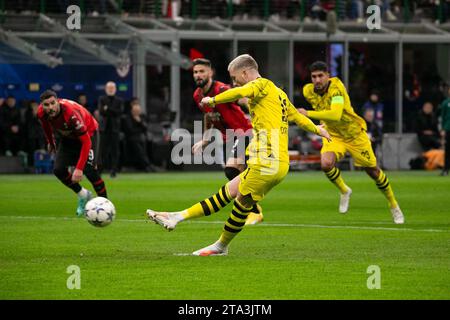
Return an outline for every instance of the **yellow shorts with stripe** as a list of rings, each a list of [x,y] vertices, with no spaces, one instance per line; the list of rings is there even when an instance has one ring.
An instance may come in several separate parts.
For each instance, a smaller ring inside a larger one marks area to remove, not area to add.
[[[276,162],[271,166],[248,166],[240,175],[239,193],[245,196],[250,194],[253,200],[257,201],[261,201],[271,189],[282,181],[289,171],[289,164],[282,162]]]
[[[327,152],[331,152],[335,153],[337,162],[343,158],[348,151],[354,161],[354,165],[361,167],[377,167],[377,160],[373,151],[371,143],[369,138],[366,132],[362,132],[361,134],[354,139],[350,141],[345,141],[337,137],[332,136],[332,142],[329,142],[325,139],[323,139],[323,145],[321,150],[321,154]]]

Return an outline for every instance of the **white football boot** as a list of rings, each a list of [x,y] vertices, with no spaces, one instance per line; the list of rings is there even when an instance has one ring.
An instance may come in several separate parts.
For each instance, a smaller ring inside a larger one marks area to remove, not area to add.
[[[395,224],[403,224],[404,222],[404,217],[402,212],[399,206],[398,205],[394,208],[391,208],[390,210]]]
[[[339,210],[340,213],[344,214],[348,211],[350,198],[352,193],[352,189],[348,187],[347,186],[348,190],[346,193],[340,195],[340,199]]]
[[[199,256],[224,256],[228,254],[228,246],[224,247],[216,242],[214,244],[198,250],[192,253],[192,255]]]
[[[160,225],[164,228],[170,231],[174,230],[178,222],[178,221],[174,216],[172,213],[166,212],[159,212],[148,209],[146,213],[149,219]]]

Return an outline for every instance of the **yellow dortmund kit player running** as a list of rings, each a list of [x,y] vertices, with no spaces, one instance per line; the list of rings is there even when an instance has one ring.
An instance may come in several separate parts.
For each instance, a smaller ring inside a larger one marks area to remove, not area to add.
[[[330,78],[326,62],[317,61],[310,66],[311,77],[312,83],[304,86],[303,91],[304,96],[313,107],[314,111],[309,111],[299,108],[299,112],[313,119],[321,120],[331,137],[331,142],[324,139],[321,154],[321,167],[327,177],[339,190],[341,194],[339,210],[342,214],[347,212],[352,191],[344,182],[339,169],[335,165],[348,151],[354,160],[356,166],[363,167],[368,175],[374,180],[378,188],[388,200],[393,219],[396,224],[404,224],[404,217],[396,200],[388,179],[384,172],[378,167],[376,158],[366,131],[367,129],[365,121],[355,113],[352,107],[345,86],[337,77]]]
[[[228,246],[232,239],[243,229],[246,220],[253,206],[265,196],[271,189],[282,181],[288,172],[289,168],[288,141],[288,121],[293,121],[306,131],[314,133],[329,139],[329,133],[321,126],[317,126],[309,119],[299,113],[291,103],[285,93],[273,84],[273,82],[260,76],[257,63],[251,56],[244,54],[234,59],[229,65],[228,70],[236,88],[230,89],[213,97],[206,97],[202,99],[201,104],[212,106],[237,100],[244,97],[249,98],[249,108],[253,129],[253,137],[248,148],[249,156],[246,169],[239,175],[220,188],[219,192],[185,210],[177,212],[157,212],[150,209],[146,211],[149,218],[170,231],[174,229],[178,223],[184,220],[205,216],[217,212],[234,200],[230,216],[225,223],[221,236],[215,243],[192,253],[199,256],[220,255],[226,255],[228,251]]]

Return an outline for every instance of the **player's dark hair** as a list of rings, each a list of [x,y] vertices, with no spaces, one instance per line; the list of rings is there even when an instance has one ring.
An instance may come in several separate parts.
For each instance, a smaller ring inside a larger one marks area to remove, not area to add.
[[[329,72],[328,67],[328,66],[325,62],[321,61],[316,61],[310,65],[309,70],[311,72],[318,71]]]
[[[41,102],[45,100],[51,98],[49,97],[53,97],[57,98],[57,93],[52,90],[45,90],[40,96],[40,100]]]
[[[210,60],[203,58],[198,58],[193,60],[193,66],[200,65],[204,65],[211,68],[212,67],[211,62]]]

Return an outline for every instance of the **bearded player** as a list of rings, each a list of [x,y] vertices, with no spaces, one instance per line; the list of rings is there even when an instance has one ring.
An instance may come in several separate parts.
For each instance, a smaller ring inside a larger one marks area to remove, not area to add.
[[[84,174],[91,183],[98,196],[107,197],[107,193],[105,184],[97,170],[97,163],[99,140],[98,123],[88,110],[77,103],[73,101],[65,99],[58,99],[57,94],[50,90],[46,90],[41,94],[40,99],[41,103],[38,109],[37,114],[45,133],[48,151],[56,154],[53,172],[60,181],[78,195],[78,206],[76,212],[77,216],[82,216],[84,213],[84,208],[86,204],[92,197],[92,193],[79,184]],[[70,166],[75,168],[72,173],[68,170]]]
[[[301,114],[313,119],[320,120],[331,136],[332,140],[323,139],[323,146],[321,150],[321,168],[330,181],[340,190],[340,199],[339,212],[345,214],[348,210],[352,189],[346,185],[336,164],[348,152],[355,161],[355,165],[363,168],[374,181],[377,187],[387,199],[394,222],[398,224],[404,224],[404,216],[397,202],[388,178],[378,165],[368,135],[365,121],[354,112],[345,85],[336,77],[330,77],[327,63],[318,60],[310,66],[311,77],[312,83],[303,86],[303,95],[312,106],[314,110],[297,109]]]
[[[203,105],[199,102],[205,97],[212,97],[229,89],[229,85],[213,79],[213,72],[210,60],[202,58],[193,60],[193,76],[197,89],[194,91],[193,98],[196,104],[204,114],[203,128],[205,133],[210,129],[214,128],[221,131],[225,146],[231,142],[233,145],[230,156],[226,161],[224,171],[226,176],[230,181],[246,169],[246,157],[245,152],[252,135],[252,126],[250,121],[245,115],[241,108],[236,101],[219,104],[214,107]],[[247,218],[246,225],[257,224],[263,220],[262,210],[259,204],[256,204]],[[195,154],[201,152],[206,145],[210,142],[205,134],[203,138],[192,147],[192,152]],[[227,130],[232,129],[233,135],[227,135]],[[239,103],[244,104],[245,100],[239,101]],[[226,155],[228,149],[226,147],[224,154]]]

